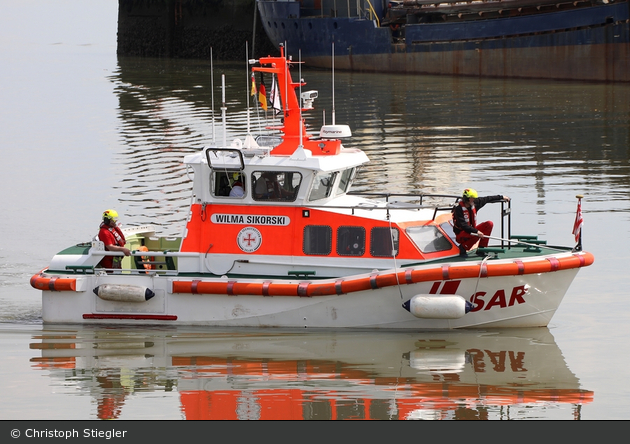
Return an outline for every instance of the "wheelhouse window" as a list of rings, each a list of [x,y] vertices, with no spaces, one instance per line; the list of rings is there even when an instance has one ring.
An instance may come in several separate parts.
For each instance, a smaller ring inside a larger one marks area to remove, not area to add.
[[[303,252],[308,255],[329,255],[332,250],[332,228],[329,226],[319,226],[311,225],[304,228],[303,241]]]
[[[279,201],[290,202],[296,200],[300,185],[302,180],[302,175],[298,172],[258,171],[251,174],[253,194],[254,200],[261,201]]]
[[[365,232],[365,228],[352,226],[340,226],[337,231],[337,254],[344,256],[363,256],[365,252],[365,241],[366,237]]]
[[[452,219],[441,224],[440,225],[440,226],[445,233],[449,236],[454,243],[455,243],[456,236],[453,229],[453,224]]]
[[[376,227],[371,230],[370,237],[370,254],[375,257],[394,257],[398,255],[399,241],[399,232],[397,228],[381,227]]]
[[[308,201],[314,201],[327,198],[331,196],[337,173],[336,171],[332,173],[321,173],[316,176],[314,180],[310,191]]]
[[[413,242],[419,249],[422,253],[431,253],[448,250],[452,249],[452,245],[449,241],[436,226],[427,225],[425,226],[414,226],[406,228],[406,232]]]
[[[348,192],[349,189],[356,176],[357,170],[356,168],[351,168],[341,172],[339,185],[335,193],[337,195],[342,194]]]
[[[213,175],[211,175],[211,182],[210,186],[213,194],[216,197],[222,197],[243,198],[245,195],[246,187],[243,175],[238,171],[227,171],[215,171]]]

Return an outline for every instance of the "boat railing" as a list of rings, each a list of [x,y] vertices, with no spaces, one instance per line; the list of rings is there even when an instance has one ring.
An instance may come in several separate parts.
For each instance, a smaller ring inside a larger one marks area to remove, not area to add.
[[[395,198],[399,197],[417,199],[420,205],[422,205],[424,200],[428,198],[438,198],[442,199],[447,198],[454,199],[453,205],[461,197],[457,195],[445,194],[436,194],[414,193],[382,193],[360,192],[356,192],[352,191],[347,193],[349,195],[356,196],[360,196],[385,199],[386,202],[390,202],[391,198]]]
[[[433,208],[433,221],[437,216],[438,212],[443,211],[450,211],[462,198],[458,195],[443,194],[405,193],[380,193],[358,192],[349,192],[347,195],[381,199],[385,201],[385,206],[350,205],[345,208],[351,207],[353,215],[356,209],[361,209],[386,210],[388,219],[392,210],[404,209],[419,210]],[[506,240],[512,238],[511,225],[511,201],[501,201],[500,213],[501,237],[501,248],[510,248],[512,244]],[[426,199],[443,199],[440,203],[425,204]],[[395,198],[403,198],[408,199],[404,202],[393,200]],[[445,204],[445,199],[453,199],[452,203]],[[334,206],[332,208],[344,208]],[[331,208],[329,205],[325,208]]]
[[[301,17],[318,17],[322,18],[327,17],[341,18],[344,17],[351,18],[355,17],[360,18],[364,18],[368,20],[376,20],[378,26],[380,26],[380,19],[379,14],[373,4],[375,0],[356,0],[344,2],[337,0],[321,0],[316,3],[312,1],[304,3],[300,2],[300,11]]]
[[[130,254],[136,266],[135,268],[113,269],[100,268],[81,266],[67,266],[66,269],[84,273],[93,273],[97,271],[101,271],[131,272],[136,273],[140,272],[150,274],[156,273],[165,274],[177,274],[177,270],[171,258],[188,257],[199,257],[199,253],[172,251],[148,251],[132,250]],[[94,250],[90,253],[95,256],[111,256],[124,257],[124,253],[116,251]],[[165,265],[167,268],[144,268],[145,264],[154,267],[157,265]],[[149,257],[154,259],[151,260],[145,259]]]
[[[370,0],[366,0],[367,6],[368,4],[367,10],[368,18],[371,20],[376,20],[376,23],[377,27],[380,27],[380,19],[373,6]]]
[[[507,239],[511,239],[511,201],[501,201],[501,248],[505,247],[510,248],[513,244],[505,240]]]
[[[559,10],[574,9],[592,6],[592,0],[476,0],[472,1],[456,0],[404,0],[392,3],[392,7],[388,9],[387,15],[382,21],[384,25],[394,25],[415,24],[425,16],[441,17],[439,21],[484,19],[492,17],[510,17],[516,15],[526,15],[542,13],[551,10]]]
[[[144,256],[165,257],[169,256],[178,257],[197,257],[199,253],[193,253],[173,251],[148,251],[134,250],[131,252],[131,256]],[[124,256],[124,253],[116,251],[111,251],[97,250],[90,253],[97,256]]]
[[[371,199],[383,201],[385,204],[384,208],[375,206],[375,208],[394,209],[422,209],[442,207],[447,204],[449,209],[457,203],[460,197],[456,195],[446,194],[405,193],[384,193],[362,192],[349,192],[348,195],[353,196],[365,197]],[[435,201],[429,204],[425,203],[429,199]],[[446,200],[453,200],[449,203],[445,203]],[[436,198],[440,202],[435,202]]]
[[[353,216],[356,211],[385,211],[388,219],[391,211],[400,210],[422,210],[433,209],[433,220],[437,215],[439,211],[450,211],[457,202],[460,196],[444,194],[384,193],[356,192],[350,192],[346,195],[369,198],[368,201],[352,204],[306,204],[305,207],[312,208],[332,209],[349,210]],[[426,199],[441,199],[440,202],[425,203]],[[447,199],[453,202],[447,203]]]
[[[533,6],[540,7],[549,5],[557,8],[561,5],[566,4],[570,4],[575,5],[579,3],[586,3],[591,4],[591,0],[494,0],[476,0],[472,1],[458,0],[404,0],[392,6],[392,9],[404,9],[408,12],[416,8],[436,9],[445,7],[460,8],[460,10],[480,8],[503,9],[515,8]]]

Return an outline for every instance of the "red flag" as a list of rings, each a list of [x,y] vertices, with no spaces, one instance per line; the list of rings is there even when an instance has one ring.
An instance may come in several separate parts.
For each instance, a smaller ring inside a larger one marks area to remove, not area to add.
[[[262,108],[266,111],[267,110],[267,106],[266,91],[265,86],[262,82],[259,88],[259,97],[258,99]]]
[[[580,241],[581,230],[582,228],[583,222],[581,206],[581,199],[578,199],[577,207],[576,216],[573,229],[573,234],[575,237],[575,241],[578,242]]]

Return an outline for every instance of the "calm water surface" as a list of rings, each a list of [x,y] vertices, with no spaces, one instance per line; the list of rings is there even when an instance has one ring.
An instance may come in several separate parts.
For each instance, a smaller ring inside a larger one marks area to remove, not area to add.
[[[571,244],[577,194],[584,194],[584,248],[595,253],[596,263],[579,274],[548,329],[427,333],[321,332],[111,328],[42,325],[40,295],[28,282],[59,250],[95,235],[103,209],[116,207],[125,225],[158,224],[164,234],[180,235],[189,202],[190,182],[181,161],[184,155],[222,138],[220,75],[226,74],[229,137],[265,127],[264,115],[253,110],[247,119],[248,84],[244,50],[242,64],[214,61],[214,78],[208,61],[116,58],[117,1],[0,2],[0,143],[3,170],[0,182],[3,236],[0,245],[0,416],[4,419],[556,419],[630,419],[630,357],[626,273],[630,247],[630,85],[335,73],[335,122],[349,124],[354,136],[345,145],[364,148],[373,162],[361,171],[356,190],[404,192],[418,189],[451,194],[471,185],[482,194],[507,194],[513,199],[513,232],[533,233],[555,244]],[[306,121],[313,130],[332,118],[331,73],[302,69],[302,76],[320,95]],[[482,217],[498,220],[496,208],[482,209]]]

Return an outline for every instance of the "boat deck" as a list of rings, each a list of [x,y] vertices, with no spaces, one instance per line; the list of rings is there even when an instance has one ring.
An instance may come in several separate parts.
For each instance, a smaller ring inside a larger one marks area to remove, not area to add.
[[[471,262],[502,260],[512,260],[516,261],[520,259],[556,254],[560,252],[571,252],[572,248],[557,246],[548,246],[544,240],[540,240],[535,236],[523,236],[513,235],[509,237],[513,242],[504,241],[503,244],[492,244],[487,247],[472,249],[466,257],[451,256],[435,260],[410,263],[398,267],[403,269],[425,265],[466,263]],[[156,262],[159,266],[149,271],[150,273],[165,274],[172,276],[196,276],[213,277],[212,273],[190,273],[177,271],[176,260],[178,253],[174,251],[166,252],[144,251],[132,250],[131,268],[124,268],[121,272],[134,274],[147,272],[145,268],[147,256],[160,255]],[[77,265],[79,266],[67,266],[65,270],[47,270],[46,273],[52,275],[93,274],[99,271],[98,267]],[[275,279],[287,279],[306,278],[310,280],[327,279],[331,277],[319,276],[312,272],[289,271],[286,276],[274,276]],[[69,247],[58,254],[66,255],[88,255],[91,245],[90,243],[82,243]],[[232,278],[246,278],[251,276],[229,273],[228,276]]]
[[[566,247],[547,246],[541,243],[540,246],[525,245],[497,246],[492,246],[474,249],[468,252],[467,258],[449,258],[442,259],[436,262],[452,262],[456,259],[464,261],[477,261],[486,257],[490,260],[497,259],[516,259],[535,256],[539,255],[556,254],[560,251],[567,252],[572,250]]]

